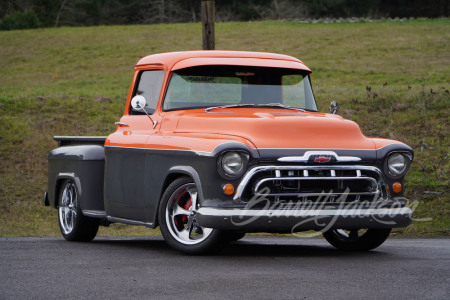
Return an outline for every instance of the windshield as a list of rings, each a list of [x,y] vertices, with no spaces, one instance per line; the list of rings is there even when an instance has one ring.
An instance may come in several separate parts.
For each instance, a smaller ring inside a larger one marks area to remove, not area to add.
[[[317,109],[307,71],[294,69],[259,67],[223,66],[202,66],[177,70],[172,74],[166,94],[162,110],[171,110],[216,107],[220,106],[233,107],[247,107],[256,106],[272,108],[281,108],[285,106],[313,111],[317,111]]]

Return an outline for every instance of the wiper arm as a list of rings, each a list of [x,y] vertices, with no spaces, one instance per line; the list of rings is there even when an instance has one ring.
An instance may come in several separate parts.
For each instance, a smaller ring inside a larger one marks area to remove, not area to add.
[[[254,104],[233,104],[229,105],[225,105],[212,107],[205,108],[205,112],[207,112],[213,109],[229,108],[240,107],[252,107],[256,105]]]
[[[292,107],[283,105],[284,104],[276,103],[270,103],[268,104],[259,104],[258,107],[266,107],[264,106],[271,107],[277,107],[286,109],[295,110],[305,112],[307,111],[305,109],[297,108]]]
[[[269,103],[267,104],[238,104],[224,105],[220,106],[212,107],[205,108],[205,112],[207,112],[213,109],[229,108],[240,107],[277,107],[285,109],[295,110],[305,112],[307,111],[305,109],[297,108],[292,107],[283,105],[284,104],[276,103]]]

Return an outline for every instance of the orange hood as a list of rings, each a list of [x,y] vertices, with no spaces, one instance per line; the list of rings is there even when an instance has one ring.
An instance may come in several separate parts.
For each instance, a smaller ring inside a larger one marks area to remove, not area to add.
[[[183,112],[180,116],[175,131],[177,133],[206,133],[241,137],[248,140],[260,149],[264,148],[331,149],[376,149],[373,141],[363,135],[359,127],[355,122],[346,120],[339,116],[328,114],[278,109],[230,108],[228,109],[215,109],[211,111],[197,110]]]

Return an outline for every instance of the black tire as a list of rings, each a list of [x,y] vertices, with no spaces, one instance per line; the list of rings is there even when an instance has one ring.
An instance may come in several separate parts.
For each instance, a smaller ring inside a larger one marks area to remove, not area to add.
[[[386,229],[367,229],[353,230],[333,229],[323,233],[324,238],[332,245],[338,249],[348,251],[366,251],[374,249],[381,245],[388,238],[391,231],[391,227]]]
[[[69,241],[90,241],[95,238],[100,224],[100,219],[87,217],[83,215],[81,209],[78,197],[79,193],[75,183],[71,179],[67,179],[62,184],[59,192],[58,207],[58,221],[61,232],[64,238]]]
[[[228,241],[237,241],[245,237],[246,233],[247,232],[241,231],[227,231],[226,233]]]
[[[204,228],[198,225],[195,218],[195,209],[192,202],[196,203],[197,189],[195,184],[191,178],[187,177],[180,177],[171,183],[167,188],[162,197],[159,210],[159,223],[162,235],[166,241],[172,248],[184,253],[194,255],[211,253],[219,251],[225,245],[227,241],[225,232],[216,229]]]

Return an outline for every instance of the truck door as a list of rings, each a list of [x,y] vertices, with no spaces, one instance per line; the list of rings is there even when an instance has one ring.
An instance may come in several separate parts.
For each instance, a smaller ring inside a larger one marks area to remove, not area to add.
[[[116,132],[110,135],[105,144],[106,161],[105,170],[105,209],[108,216],[135,221],[146,222],[146,201],[150,192],[148,181],[150,177],[145,146],[148,139],[158,131],[163,116],[157,110],[157,106],[165,72],[161,69],[153,69],[138,72],[135,76],[135,85],[131,97],[139,95],[145,98],[145,107],[136,109],[131,106],[131,101],[128,101],[127,107],[123,116],[118,123]]]

